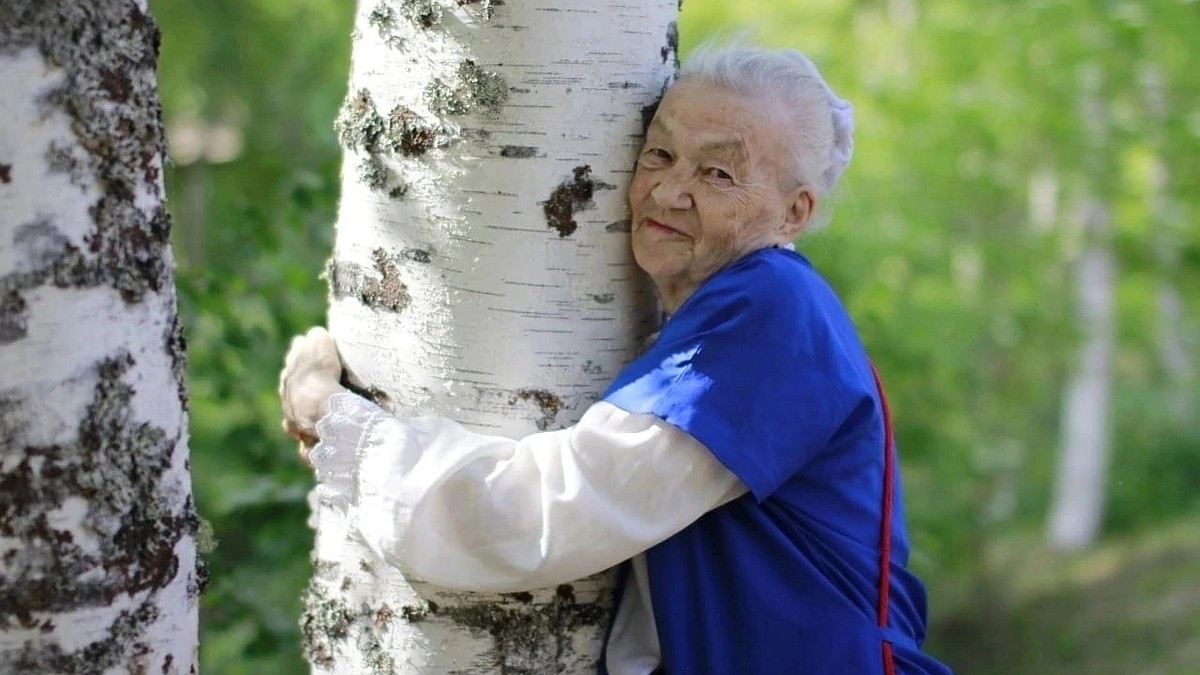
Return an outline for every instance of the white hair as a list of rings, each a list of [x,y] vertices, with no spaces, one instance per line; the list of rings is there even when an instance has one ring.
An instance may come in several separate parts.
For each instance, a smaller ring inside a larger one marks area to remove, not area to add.
[[[694,50],[680,71],[680,78],[697,77],[739,94],[749,96],[770,96],[781,102],[789,112],[788,124],[797,176],[801,183],[813,187],[819,196],[833,190],[850,160],[853,149],[853,112],[851,104],[835,95],[812,62],[802,54],[793,50],[774,51],[751,47],[704,44]]]

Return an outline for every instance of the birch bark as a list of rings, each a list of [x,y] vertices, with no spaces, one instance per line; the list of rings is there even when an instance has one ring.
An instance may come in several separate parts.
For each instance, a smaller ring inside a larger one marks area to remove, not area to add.
[[[597,398],[654,327],[653,301],[631,261],[625,193],[645,123],[676,69],[676,0],[613,2],[361,0],[358,9],[348,98],[335,126],[347,151],[334,255],[327,272],[331,295],[329,322],[354,384],[393,411],[435,411],[482,431],[515,436],[571,424]],[[319,673],[592,673],[612,602],[610,574],[540,591],[503,595],[455,593],[400,576],[351,539],[342,511],[317,504],[315,566],[302,621],[306,656]]]
[[[87,2],[6,0],[0,19],[0,673],[195,673],[197,598],[202,584],[193,537],[196,527],[187,462],[183,343],[177,317],[161,175],[163,147],[155,73],[159,35],[143,0],[91,0]]]
[[[1116,338],[1116,296],[1117,268],[1112,246],[1112,208],[1098,196],[1107,159],[1108,125],[1102,94],[1104,74],[1099,65],[1093,63],[1081,68],[1081,107],[1088,151],[1086,170],[1076,215],[1083,245],[1076,263],[1076,307],[1082,342],[1076,366],[1065,387],[1058,466],[1048,526],[1049,543],[1063,549],[1082,549],[1094,543],[1103,520],[1111,438],[1110,410]]]

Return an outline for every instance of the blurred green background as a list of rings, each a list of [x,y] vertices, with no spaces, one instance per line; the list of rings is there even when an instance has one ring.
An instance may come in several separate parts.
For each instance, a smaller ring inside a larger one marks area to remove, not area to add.
[[[707,36],[754,28],[764,44],[804,50],[857,111],[857,153],[833,206],[831,227],[800,242],[842,295],[888,382],[898,425],[916,569],[930,585],[931,650],[963,673],[1191,674],[1200,672],[1200,423],[1196,402],[1200,330],[1200,92],[1200,4],[1193,0],[1105,1],[977,0],[686,0],[680,22],[684,53]],[[167,177],[189,354],[192,466],[199,508],[219,542],[209,557],[213,581],[203,601],[201,659],[204,672],[226,675],[307,672],[298,649],[299,596],[309,573],[306,493],[312,480],[279,430],[276,378],[288,337],[324,319],[325,289],[318,276],[330,249],[341,157],[331,124],[346,90],[353,3],[349,0],[150,0],[164,35],[159,75],[172,158]],[[1074,265],[1090,240],[1116,260],[1116,353],[1112,362],[1111,455],[1102,538],[1083,552],[1061,553],[1045,545],[1065,387],[1089,328],[1076,320]],[[1085,194],[1112,215],[1112,236],[1092,241],[1072,213]]]

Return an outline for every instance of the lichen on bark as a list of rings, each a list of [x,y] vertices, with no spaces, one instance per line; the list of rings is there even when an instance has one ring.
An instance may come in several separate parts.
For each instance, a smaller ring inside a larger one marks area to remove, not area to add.
[[[188,551],[198,523],[185,475],[175,471],[176,462],[184,463],[184,425],[164,406],[163,418],[141,419],[136,411],[152,392],[135,393],[134,384],[174,380],[183,409],[183,340],[174,311],[172,272],[169,263],[170,220],[164,206],[160,169],[165,146],[155,76],[160,33],[140,1],[96,0],[87,3],[6,0],[0,16],[0,59],[41,58],[50,87],[43,91],[15,91],[5,95],[29,96],[42,120],[67,119],[60,136],[47,143],[41,159],[49,175],[64,175],[87,201],[80,222],[58,222],[52,214],[29,221],[5,220],[2,246],[11,246],[18,265],[0,277],[0,339],[18,354],[29,353],[20,343],[31,329],[30,313],[54,310],[31,291],[46,286],[67,290],[113,289],[132,316],[144,317],[150,302],[168,327],[134,346],[99,344],[90,333],[83,337],[101,360],[80,362],[66,381],[32,383],[19,376],[4,382],[0,406],[0,538],[20,542],[0,558],[0,631],[35,631],[46,636],[0,652],[0,673],[138,673],[152,666],[167,674],[192,669],[191,646],[154,636],[156,626],[167,620],[185,634],[195,606],[189,600],[168,609],[162,602],[172,587],[201,589],[203,583]],[[160,377],[145,377],[142,345],[165,350],[171,371]],[[93,611],[107,622],[71,636],[69,649],[57,622],[76,621]],[[65,401],[74,401],[80,411],[50,439],[44,424],[49,409],[63,415]],[[5,187],[37,195],[40,185],[11,185]],[[54,317],[64,326],[79,317]]]
[[[371,253],[376,275],[369,272],[360,265],[344,261],[330,261],[327,265],[325,274],[331,294],[334,298],[354,297],[368,306],[392,312],[399,312],[408,306],[410,297],[407,286],[400,278],[398,260],[382,249],[376,249]]]
[[[189,497],[181,509],[171,498],[173,491],[163,484],[174,448],[182,440],[151,424],[133,419],[130,404],[135,391],[123,378],[134,362],[128,352],[103,360],[96,369],[92,397],[72,443],[31,447],[25,440],[31,403],[13,398],[0,402],[0,438],[5,448],[21,450],[20,458],[0,474],[0,536],[22,541],[23,547],[5,552],[0,581],[0,630],[46,628],[39,614],[110,605],[119,595],[158,590],[168,585],[180,571],[175,549],[180,540],[194,535],[199,522]],[[55,526],[47,515],[74,499],[81,499],[88,509],[80,526],[96,536],[89,545],[76,541],[73,532]],[[88,653],[113,653],[106,665],[118,665],[123,654],[114,645],[120,636],[114,626],[113,635],[88,647]],[[16,664],[46,661],[56,648],[49,647],[16,655]],[[46,670],[22,669],[13,672],[52,672]],[[142,627],[155,619],[143,617]]]
[[[505,5],[504,0],[456,0],[456,4],[461,7],[477,5],[481,8],[484,20],[489,22],[494,16],[496,7]]]
[[[64,86],[43,100],[44,105],[66,111],[73,119],[73,127],[92,171],[107,188],[108,197],[92,208],[98,230],[89,242],[89,251],[109,263],[123,263],[134,255],[137,278],[123,280],[122,289],[133,296],[163,287],[167,271],[154,262],[169,233],[165,211],[159,220],[142,216],[132,203],[135,190],[142,189],[161,199],[157,162],[164,150],[157,91],[153,77],[132,76],[110,64],[126,64],[131,72],[152,73],[156,65],[160,36],[152,20],[133,2],[74,3],[33,0],[7,0],[7,10],[0,18],[0,52],[35,45],[47,60],[62,67],[66,76]]]
[[[300,621],[303,655],[309,662],[321,667],[330,668],[334,663],[339,643],[345,640],[354,617],[350,609],[344,602],[326,590],[322,581],[313,578],[304,593],[302,601],[304,609]]]
[[[43,96],[40,104],[50,113],[63,112],[70,116],[77,145],[48,148],[50,170],[69,175],[76,184],[86,181],[104,186],[104,194],[89,207],[92,227],[81,248],[70,244],[50,226],[39,221],[18,227],[13,245],[25,256],[36,256],[39,263],[29,270],[0,277],[0,333],[16,339],[23,335],[22,295],[27,291],[50,282],[59,288],[111,286],[129,303],[139,302],[145,294],[171,288],[171,272],[162,255],[169,243],[170,220],[163,204],[158,164],[164,149],[157,92],[152,75],[157,59],[159,32],[151,19],[132,2],[102,2],[84,6],[73,3],[10,0],[0,18],[0,53],[34,46],[48,62],[63,68],[63,85]],[[138,193],[157,200],[159,204],[148,213],[137,205]],[[127,72],[111,64],[121,64]]]
[[[369,91],[365,89],[359,89],[348,96],[334,122],[335,131],[344,147],[352,149],[360,149],[366,152],[377,151],[379,139],[385,131],[385,122],[379,114]]]
[[[459,64],[452,82],[447,82],[440,78],[434,78],[426,87],[424,94],[428,107],[437,114],[457,116],[477,111],[488,118],[498,118],[501,110],[509,98],[508,88],[502,77],[497,73],[485,70],[472,59],[465,59]]]
[[[113,667],[128,666],[131,659],[144,659],[150,652],[150,646],[144,642],[146,628],[159,619],[159,611],[151,601],[144,601],[132,609],[121,612],[110,628],[110,637],[106,640],[95,642],[76,652],[66,652],[57,644],[38,646],[28,642],[18,653],[0,657],[0,672],[27,675],[46,673],[68,673],[72,675],[107,675]],[[171,669],[173,659],[169,654],[161,672],[173,675],[179,671]]]
[[[441,22],[442,14],[442,7],[434,0],[400,0],[399,9],[400,14],[422,28],[431,28]]]

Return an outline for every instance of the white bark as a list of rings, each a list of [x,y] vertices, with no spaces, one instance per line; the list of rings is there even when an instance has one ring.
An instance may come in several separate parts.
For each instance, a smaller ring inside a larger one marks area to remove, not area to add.
[[[1076,261],[1076,305],[1081,344],[1076,366],[1065,386],[1057,473],[1048,525],[1048,538],[1051,545],[1062,549],[1082,549],[1092,544],[1098,535],[1103,518],[1111,439],[1111,396],[1116,338],[1116,293],[1117,271],[1112,245],[1112,208],[1095,195],[1104,193],[1100,186],[1107,139],[1107,118],[1102,96],[1103,72],[1096,64],[1086,64],[1081,70],[1081,116],[1089,149],[1085,174],[1088,178],[1076,212],[1077,226],[1082,236],[1082,249]]]
[[[594,401],[653,328],[653,304],[628,252],[628,216],[624,195],[647,114],[674,73],[676,0],[629,3],[363,1],[358,6],[349,97],[337,126],[348,147],[334,258],[328,271],[332,293],[329,323],[354,381],[393,410],[426,410],[452,417],[476,429],[514,436],[570,424]],[[304,620],[306,653],[318,673],[593,673],[611,604],[610,575],[532,593],[501,596],[455,593],[403,578],[352,540],[340,512],[327,506],[317,508],[317,567]]]
[[[1052,545],[1066,549],[1080,549],[1089,546],[1095,539],[1101,526],[1109,460],[1112,369],[1115,347],[1115,300],[1116,264],[1106,241],[1089,244],[1076,263],[1076,302],[1083,340],[1075,369],[1065,387],[1058,469],[1049,526],[1049,537]],[[1107,205],[1093,200],[1082,208],[1090,230],[1108,230],[1110,217]]]
[[[78,3],[8,0],[0,22],[0,318],[0,673],[165,673],[195,673],[199,580],[193,534],[196,524],[188,476],[182,342],[177,321],[161,178],[162,147],[154,69],[157,33],[143,2],[113,0]]]

